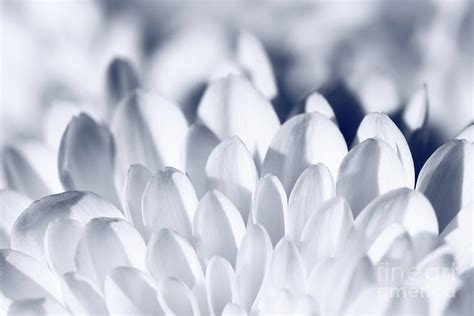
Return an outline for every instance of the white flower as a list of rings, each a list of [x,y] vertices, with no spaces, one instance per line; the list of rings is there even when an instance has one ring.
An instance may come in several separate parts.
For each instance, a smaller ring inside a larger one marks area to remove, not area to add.
[[[69,120],[57,150],[58,172],[53,173],[41,164],[46,145],[36,144],[36,155],[13,148],[5,149],[2,168],[7,189],[1,192],[0,258],[2,314],[56,314],[138,315],[166,314],[187,315],[307,314],[334,315],[381,314],[385,315],[469,313],[469,302],[472,291],[474,256],[471,234],[473,229],[474,151],[470,127],[434,152],[421,171],[415,185],[415,169],[409,145],[404,135],[386,114],[369,112],[360,123],[350,150],[337,124],[337,116],[321,94],[310,94],[300,115],[296,113],[281,125],[270,101],[276,94],[273,75],[260,44],[253,36],[243,33],[233,62],[252,75],[227,74],[211,81],[200,102],[191,127],[179,104],[137,87],[139,81],[125,60],[111,62],[125,84],[108,84],[109,103],[98,120],[83,112]],[[409,137],[418,129],[423,129],[427,112],[411,104],[403,116]],[[182,88],[187,90],[202,76],[211,74],[201,68]],[[169,87],[171,94],[180,94],[179,87]],[[254,63],[248,54],[257,56],[263,63]],[[59,180],[63,186],[49,184]]]

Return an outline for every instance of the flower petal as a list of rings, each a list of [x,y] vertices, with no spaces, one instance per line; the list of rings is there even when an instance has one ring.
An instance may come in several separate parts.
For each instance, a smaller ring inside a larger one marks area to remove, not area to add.
[[[462,284],[461,284],[454,294],[454,295],[450,300],[443,313],[445,315],[469,315],[472,311],[472,298],[474,291],[474,270],[471,269],[461,275]]]
[[[114,58],[109,64],[106,72],[107,96],[107,103],[106,112],[104,116],[109,123],[118,104],[134,90],[139,87],[140,83],[135,71],[130,61],[124,58]]]
[[[191,291],[184,282],[178,280],[173,278],[168,278],[159,283],[157,293],[159,303],[166,315],[170,314],[175,315],[200,315],[198,305],[196,299]]]
[[[432,204],[437,214],[440,230],[443,230],[446,226],[455,216],[459,210],[473,201],[474,179],[474,144],[464,140],[455,140],[449,142],[438,148],[426,162],[421,171],[418,178],[416,189],[425,194]]]
[[[235,274],[229,262],[223,258],[216,256],[218,257],[213,257],[209,260],[206,271],[206,285],[208,302],[210,309],[212,315],[221,315],[223,310],[227,303],[232,303],[237,301],[237,289],[236,285]]]
[[[207,182],[209,189],[216,189],[220,191],[228,197],[240,212],[246,223],[251,205],[251,196],[258,179],[258,174],[254,162],[245,146],[239,138],[235,136],[220,143],[210,154],[206,166],[206,170]]]
[[[181,169],[181,156],[187,129],[187,122],[178,105],[160,96],[138,90],[131,95],[119,105],[111,122],[111,129],[115,137],[117,153],[117,169],[119,181],[124,181],[130,165],[135,164],[141,164],[153,171],[158,170],[167,165]]]
[[[269,59],[261,42],[251,33],[243,31],[239,35],[237,40],[236,57],[238,62],[246,71],[257,89],[268,99],[274,99],[277,95],[277,88],[271,64]]]
[[[38,316],[61,315],[71,315],[61,304],[54,300],[50,298],[33,298],[31,299],[20,300],[13,303],[10,307],[8,313],[9,316],[26,316],[33,315]]]
[[[279,120],[270,102],[246,79],[240,76],[229,76],[213,82],[206,90],[200,102],[198,109],[198,120],[203,123],[216,135],[221,139],[226,139],[235,135],[239,136],[248,148],[255,161],[258,168],[264,157],[271,140],[280,125]]]
[[[304,106],[305,106],[304,112],[306,113],[317,112],[325,116],[335,123],[336,123],[336,117],[334,111],[326,99],[323,95],[317,92],[313,92],[306,98]]]
[[[262,169],[262,174],[269,173],[279,177],[287,193],[290,193],[299,175],[308,167],[313,164],[322,163],[326,165],[335,179],[339,165],[344,157],[347,153],[347,147],[344,139],[341,133],[335,124],[330,120],[321,114],[317,113],[308,113],[295,116],[283,124],[273,138],[264,161]]]
[[[474,227],[474,204],[473,202],[460,210],[443,231],[440,236],[442,238],[453,248],[457,264],[456,268],[458,272],[463,272],[474,266],[474,252],[472,235]]]
[[[259,225],[250,225],[247,230],[246,234],[239,249],[236,265],[236,278],[239,302],[244,309],[249,312],[254,305],[258,303],[261,287],[265,276],[271,261],[272,250],[272,245],[269,237],[264,228]]]
[[[209,155],[215,147],[219,144],[219,140],[216,135],[205,126],[200,124],[193,124],[188,130],[185,148],[186,151],[185,156],[186,161],[185,166],[186,171],[194,186],[198,197],[202,197],[208,190],[206,180],[205,168]]]
[[[56,160],[53,153],[44,148],[40,148],[38,144],[34,149],[28,150],[22,150],[8,146],[1,147],[2,157],[2,170],[1,175],[6,187],[13,190],[21,193],[32,199],[38,199],[51,193],[54,191],[59,192],[60,184],[56,185],[55,181],[51,181],[51,179],[57,179],[57,172],[53,171],[49,172]],[[32,159],[36,159],[37,163],[32,163]],[[47,162],[44,164],[41,162]]]
[[[2,295],[13,300],[19,300],[46,297],[50,297],[62,302],[61,296],[61,292],[58,279],[47,267],[38,261],[24,253],[10,249],[0,249],[0,274],[2,277]]]
[[[82,107],[74,102],[67,101],[61,100],[54,100],[45,112],[44,117],[43,127],[43,131],[44,137],[49,146],[55,150],[59,148],[62,137],[67,126],[70,122],[73,117],[77,115],[86,108]]]
[[[115,166],[114,157],[114,143],[112,135],[107,127],[99,125],[86,114],[81,114],[77,117],[74,117],[68,125],[63,135],[59,149],[58,165],[60,178],[63,185],[66,190],[83,190],[95,192],[107,199],[118,206],[120,205],[117,193],[114,184],[114,170]]]
[[[273,175],[267,174],[259,180],[252,196],[252,204],[251,219],[253,223],[262,225],[268,233],[271,239],[273,246],[275,246],[281,238],[287,234],[288,230],[288,206],[286,193],[279,179]]]
[[[375,198],[380,195],[391,190],[405,186],[405,179],[402,165],[395,152],[387,143],[379,139],[367,139],[352,149],[344,159],[340,167],[336,183],[336,187],[337,195],[346,198],[356,218],[363,208]]]
[[[428,116],[429,104],[427,87],[428,86],[424,85],[415,91],[408,101],[402,113],[402,120],[405,130],[405,135],[408,139],[414,132],[423,128],[427,122]]]
[[[184,282],[190,289],[194,288],[195,284],[203,282],[204,278],[203,272],[197,255],[194,249],[185,238],[170,230],[166,229],[162,229],[157,233],[153,234],[148,244],[147,255],[147,264],[150,272],[157,282],[170,277],[176,278]]]
[[[188,177],[183,173],[176,169],[170,167],[166,167],[153,176],[144,191],[142,201],[142,212],[144,224],[147,229],[151,231],[158,231],[163,228],[172,229],[190,241],[192,241],[192,225],[191,225],[198,202],[194,189]]]
[[[285,289],[296,295],[305,293],[307,284],[306,269],[298,249],[294,243],[287,238],[283,238],[276,247],[274,251],[271,264],[268,273],[268,279],[266,279],[265,290],[268,291],[269,287],[274,291]]]
[[[421,295],[416,296],[404,295],[392,298],[391,302],[384,314],[389,316],[396,315],[404,316],[405,315],[430,315],[429,307],[428,298]]]
[[[74,260],[76,249],[82,234],[84,226],[84,224],[78,221],[70,219],[58,219],[54,221],[51,221],[47,227],[45,234],[45,254],[49,267],[60,276],[61,275],[66,272],[75,270],[75,265]]]
[[[298,241],[305,225],[310,217],[328,200],[333,197],[335,193],[334,182],[330,172],[324,164],[310,165],[299,177],[294,186],[289,197],[288,211],[289,229],[289,235],[294,241]]]
[[[142,238],[138,232],[127,222],[121,219],[107,218],[94,218],[85,227],[82,237],[77,248],[75,260],[77,271],[91,280],[102,290],[104,280],[114,268],[121,266],[128,266],[135,267],[146,272],[146,265],[145,261],[146,247]]]
[[[383,230],[393,224],[399,224],[407,231],[410,236],[415,236],[419,234],[428,233],[438,234],[438,225],[436,215],[433,208],[427,198],[422,193],[405,188],[401,188],[384,194],[377,198],[363,209],[355,221],[355,227],[364,232],[369,244],[375,240]]]
[[[89,315],[108,315],[108,311],[103,298],[99,292],[88,279],[75,272],[66,272],[62,278],[62,291],[65,304],[72,313],[80,315],[82,314]]]
[[[464,139],[472,143],[473,141],[474,143],[474,123],[472,123],[469,125],[460,132],[455,138],[460,140]]]
[[[213,190],[205,195],[201,200],[198,205],[194,219],[194,229],[196,241],[196,248],[202,259],[206,262],[214,255],[218,255],[224,257],[234,266],[238,249],[245,233],[245,226],[240,214],[233,204],[219,191]]]
[[[44,262],[44,236],[49,223],[57,219],[72,219],[84,223],[88,222],[90,219],[98,217],[110,217],[123,218],[122,213],[111,204],[94,193],[74,191],[70,191],[49,196],[33,203],[19,216],[12,229],[11,241],[13,249],[19,250]]]
[[[126,217],[141,234],[145,241],[147,242],[150,236],[150,231],[145,226],[142,213],[142,197],[146,187],[152,176],[152,172],[140,164],[130,165],[125,184],[125,195],[124,208]]]
[[[21,194],[11,190],[0,190],[0,218],[2,219],[0,222],[0,249],[6,248],[10,248],[10,239],[11,231],[15,221],[24,210],[31,204],[32,200]]]
[[[369,138],[379,138],[385,141],[396,153],[402,165],[405,177],[405,182],[407,187],[412,188],[414,187],[415,177],[414,165],[409,146],[403,134],[388,116],[382,113],[371,113],[366,115],[360,124],[354,142],[354,146]]]
[[[118,267],[112,271],[110,275],[105,279],[104,288],[104,294],[107,307],[110,313],[114,314],[147,315],[155,315],[163,312],[158,304],[156,293],[152,280],[148,275],[141,271],[130,267]]]
[[[318,260],[330,257],[334,257],[346,239],[350,230],[352,229],[353,217],[350,207],[344,199],[339,197],[336,197],[322,204],[317,212],[314,212],[307,220],[301,235],[300,244],[301,253],[304,260],[310,272]]]

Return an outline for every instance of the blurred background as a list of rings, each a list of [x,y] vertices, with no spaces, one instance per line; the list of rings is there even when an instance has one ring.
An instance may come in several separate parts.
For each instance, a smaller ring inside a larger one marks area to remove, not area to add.
[[[262,42],[271,62],[276,78],[277,94],[272,100],[280,119],[284,121],[293,108],[311,91],[320,90],[332,104],[348,108],[358,106],[363,112],[378,111],[395,113],[419,87],[426,83],[430,102],[429,122],[439,143],[456,136],[457,132],[474,120],[473,99],[474,8],[471,0],[409,1],[348,1],[124,1],[53,0],[33,1],[1,0],[1,118],[0,141],[5,143],[27,138],[41,138],[48,125],[48,113],[62,110],[62,105],[88,107],[92,112],[106,102],[106,70],[112,58],[118,56],[128,58],[136,68],[141,85],[180,103],[189,120],[193,120],[196,105],[207,81],[218,65],[226,61],[232,52],[236,32],[243,30],[253,33]]]

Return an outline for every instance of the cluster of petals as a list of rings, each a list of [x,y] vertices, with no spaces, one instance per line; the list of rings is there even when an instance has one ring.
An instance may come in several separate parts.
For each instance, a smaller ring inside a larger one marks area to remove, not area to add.
[[[142,88],[128,61],[114,60],[111,65],[121,77],[120,86],[110,88],[111,101],[99,118],[86,112],[54,113],[58,123],[44,142],[34,142],[3,148],[2,172],[6,189],[0,192],[0,261],[2,314],[72,315],[245,315],[256,314],[343,315],[469,314],[474,287],[473,252],[474,129],[472,125],[431,154],[417,177],[407,138],[424,128],[426,99],[406,108],[405,122],[408,127],[401,131],[388,115],[370,112],[361,120],[352,144],[347,144],[333,111],[324,97],[316,92],[308,96],[300,110],[281,124],[271,102],[277,92],[265,53],[252,37],[243,37],[243,45],[249,45],[266,64],[250,65],[245,53],[237,54],[232,71],[228,69],[212,78],[197,107],[195,120],[190,124],[178,103]]]

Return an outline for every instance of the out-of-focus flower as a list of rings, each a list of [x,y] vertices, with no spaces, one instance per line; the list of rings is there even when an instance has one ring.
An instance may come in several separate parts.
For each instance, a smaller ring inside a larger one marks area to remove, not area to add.
[[[472,125],[434,152],[417,175],[413,153],[426,143],[428,103],[426,86],[419,89],[401,111],[398,121],[380,112],[366,113],[352,136],[343,132],[337,109],[319,92],[314,92],[290,112],[290,118],[281,123],[272,103],[279,94],[270,61],[258,38],[247,32],[238,33],[235,47],[217,44],[212,36],[206,39],[199,29],[171,39],[153,59],[155,66],[144,82],[127,59],[112,59],[107,72],[103,108],[91,110],[86,102],[51,110],[47,121],[62,132],[46,127],[44,140],[3,149],[2,180],[6,189],[0,192],[2,221],[0,231],[1,314],[53,314],[214,315],[283,314],[342,315],[469,314],[473,285],[473,257],[472,244],[474,183]],[[379,105],[392,109],[396,98],[380,105],[377,90],[391,91],[392,83],[374,75],[362,90],[365,112]],[[198,103],[186,99],[202,82],[208,84]],[[198,65],[188,71],[179,62],[195,58]],[[195,53],[187,50],[202,40],[211,41]],[[157,93],[146,83],[157,81]]]

